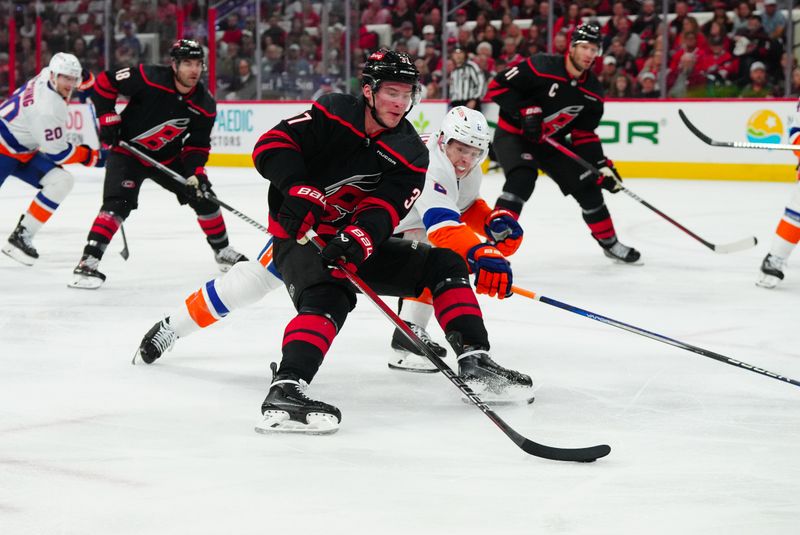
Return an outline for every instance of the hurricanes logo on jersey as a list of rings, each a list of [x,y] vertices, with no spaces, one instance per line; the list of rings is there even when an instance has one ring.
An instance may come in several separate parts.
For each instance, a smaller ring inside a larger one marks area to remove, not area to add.
[[[163,122],[130,140],[152,151],[157,151],[183,134],[190,123],[190,119],[186,118],[180,118]]]
[[[382,176],[379,172],[375,174],[361,175],[354,175],[339,181],[325,188],[326,206],[326,210],[323,219],[327,222],[336,222],[346,217],[353,212],[362,199],[367,196],[372,192],[376,190]]]
[[[550,136],[562,129],[575,119],[585,107],[581,105],[577,105],[573,106],[568,106],[561,109],[543,119],[544,134]]]

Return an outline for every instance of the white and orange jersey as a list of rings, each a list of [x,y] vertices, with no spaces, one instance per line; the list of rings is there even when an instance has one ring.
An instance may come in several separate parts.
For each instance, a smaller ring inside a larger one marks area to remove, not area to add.
[[[430,161],[422,194],[416,201],[412,209],[396,228],[394,232],[399,233],[424,230],[430,243],[438,247],[446,247],[454,250],[464,257],[469,249],[481,242],[476,233],[484,235],[483,225],[486,215],[492,211],[480,197],[480,188],[483,175],[480,165],[476,165],[465,177],[458,179],[454,167],[439,144],[439,135],[429,135],[426,144],[429,150]]]
[[[790,144],[800,145],[800,98],[797,103],[795,112],[789,116],[788,125],[789,126],[788,133],[788,140]],[[797,150],[793,153],[800,158],[800,146]]]
[[[50,68],[44,68],[40,73],[15,91],[9,99],[0,104],[0,154],[12,157],[25,162],[29,161],[38,151],[45,153],[57,164],[82,162],[86,157],[86,148],[77,147],[66,141],[67,102],[55,89],[50,82]]]

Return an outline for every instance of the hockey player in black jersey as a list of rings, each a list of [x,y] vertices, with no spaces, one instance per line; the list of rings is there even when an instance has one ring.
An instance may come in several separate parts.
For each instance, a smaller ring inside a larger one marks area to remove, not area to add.
[[[494,142],[494,150],[507,179],[495,206],[519,214],[533,191],[540,168],[557,183],[563,194],[572,196],[581,207],[584,220],[606,256],[620,262],[635,263],[641,258],[638,251],[621,243],[617,237],[609,211],[604,202],[601,187],[613,193],[620,191],[622,179],[611,161],[605,157],[599,137],[594,132],[603,116],[603,93],[601,85],[591,69],[600,51],[601,37],[598,26],[583,23],[573,33],[567,55],[536,55],[498,74],[489,85],[487,95],[501,107]],[[578,163],[540,140],[543,134],[570,148],[585,159],[595,164],[603,174],[599,179],[592,178]]]
[[[253,158],[257,169],[269,182],[269,230],[274,236],[274,261],[298,313],[285,328],[280,369],[273,365],[273,381],[262,405],[263,420],[256,427],[257,432],[336,432],[342,414],[335,406],[306,397],[304,387],[313,380],[330,346],[356,302],[355,289],[331,265],[342,260],[378,293],[395,296],[418,296],[425,288],[431,290],[436,317],[458,356],[459,374],[479,390],[506,391],[513,388],[528,389],[533,385],[529,376],[499,366],[490,358],[488,337],[477,301],[470,286],[466,263],[454,251],[391,237],[392,232],[422,191],[428,162],[428,151],[405,117],[419,96],[418,72],[407,55],[384,49],[370,55],[363,71],[361,98],[342,94],[324,95],[306,112],[283,121],[263,135],[254,147]],[[301,244],[308,229],[314,229],[327,244],[320,254],[312,243]]]
[[[225,223],[218,206],[203,197],[203,192],[211,192],[211,185],[204,169],[210,149],[210,135],[216,115],[216,103],[200,81],[204,66],[204,53],[199,44],[190,40],[178,40],[171,49],[172,66],[139,65],[101,73],[95,82],[93,98],[99,119],[101,142],[113,147],[106,168],[102,206],[90,230],[80,263],[74,270],[74,278],[69,287],[95,289],[107,278],[97,268],[107,246],[122,223],[137,206],[140,188],[145,179],[149,178],[176,195],[180,204],[188,204],[194,211],[221,270],[225,271],[235,263],[247,259],[229,246]],[[123,140],[187,178],[185,186],[159,171],[118,145],[118,140]],[[119,95],[128,97],[129,102],[120,116],[114,110]]]

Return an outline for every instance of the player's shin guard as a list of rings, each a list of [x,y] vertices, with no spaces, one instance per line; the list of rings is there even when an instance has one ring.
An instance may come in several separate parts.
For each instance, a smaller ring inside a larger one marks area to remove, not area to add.
[[[285,330],[282,347],[283,356],[278,374],[294,374],[305,382],[310,383],[317,372],[338,330],[334,321],[326,315],[311,313],[305,313],[301,311],[295,318],[290,321]]]
[[[273,290],[283,286],[283,281],[268,268],[256,261],[237,262],[224,276],[207,282],[199,289],[187,297],[184,306],[169,315],[171,325],[179,337],[184,337],[200,329],[212,325],[235,310],[246,307],[258,301]]]
[[[769,252],[762,262],[759,278],[756,285],[766,288],[775,288],[784,277],[784,271],[789,257],[800,240],[800,187],[798,187],[789,203],[786,207],[777,227]]]
[[[226,227],[221,211],[218,208],[211,213],[201,213],[198,208],[197,217],[198,223],[202,230],[206,236],[207,241],[212,248],[216,251],[223,249],[229,245]]]
[[[605,204],[602,204],[598,206],[590,208],[582,208],[582,215],[583,219],[589,228],[592,236],[601,244],[610,244],[616,241],[616,234],[610,214]]]
[[[49,219],[73,188],[74,179],[71,174],[58,167],[48,172],[40,181],[42,188],[32,201],[22,219],[21,224],[27,229],[31,236],[35,235],[39,230]]]
[[[83,258],[91,256],[97,259],[101,259],[108,245],[119,228],[123,221],[122,217],[111,211],[101,210],[93,223],[87,238],[87,243],[84,249]]]

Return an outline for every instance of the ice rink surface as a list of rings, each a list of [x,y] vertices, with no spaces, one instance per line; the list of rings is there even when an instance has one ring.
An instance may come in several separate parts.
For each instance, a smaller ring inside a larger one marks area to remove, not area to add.
[[[144,332],[218,271],[192,212],[150,181],[143,188],[139,208],[125,224],[132,258],[123,262],[119,237],[112,242],[100,267],[109,279],[98,292],[66,288],[101,200],[100,172],[73,165],[78,181],[72,194],[34,240],[42,258],[29,269],[0,254],[0,534],[242,534],[292,531],[305,534],[797,534],[800,520],[800,388],[730,366],[518,296],[502,302],[480,297],[497,361],[533,375],[538,390],[535,404],[496,409],[516,430],[538,442],[558,446],[612,445],[611,455],[593,464],[558,463],[526,456],[442,376],[392,372],[386,366],[391,325],[362,298],[335,343],[308,394],[339,406],[344,416],[339,433],[329,436],[258,435],[253,430],[269,381],[268,363],[278,359],[282,332],[294,309],[282,291],[206,330],[183,340],[153,366],[131,366],[130,360]],[[544,295],[799,379],[800,371],[796,311],[800,298],[800,271],[792,265],[782,286],[770,292],[753,284],[793,184],[646,180],[628,180],[630,189],[710,241],[722,243],[756,234],[759,247],[732,255],[716,255],[625,195],[606,195],[620,238],[643,252],[643,267],[613,265],[591,239],[572,198],[564,198],[544,176],[521,218],[527,234],[513,262],[515,283]],[[219,197],[248,215],[264,221],[266,184],[252,169],[215,169],[209,171]],[[9,234],[36,191],[11,177],[0,190],[0,236]],[[226,219],[233,246],[254,257],[266,239],[256,230],[228,213]],[[491,204],[501,188],[500,176],[485,181],[484,196]],[[431,334],[443,343],[443,333],[433,324]]]

